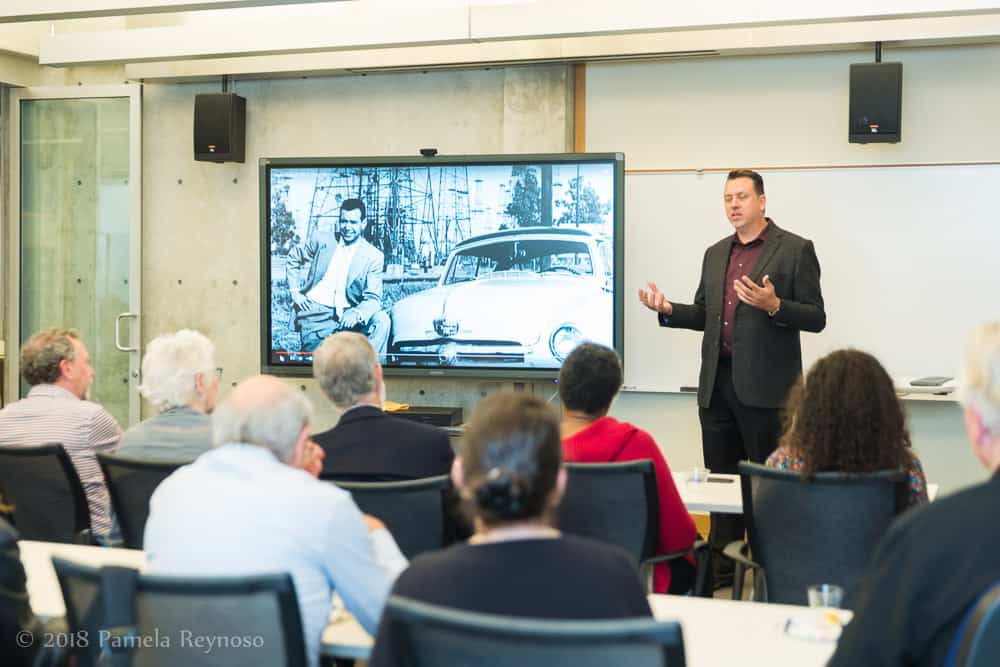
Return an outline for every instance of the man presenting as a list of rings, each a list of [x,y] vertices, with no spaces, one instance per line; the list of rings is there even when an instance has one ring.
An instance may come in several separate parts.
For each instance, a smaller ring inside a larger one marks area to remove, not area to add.
[[[296,313],[296,328],[301,334],[303,351],[311,352],[332,333],[343,330],[353,330],[366,334],[379,355],[384,354],[390,326],[389,317],[382,309],[382,288],[383,254],[362,237],[367,224],[365,204],[360,200],[351,198],[341,202],[339,222],[339,241],[325,234],[294,249],[289,254],[286,269],[288,284]]]
[[[821,332],[826,322],[820,283],[820,268],[812,242],[780,228],[765,214],[766,199],[761,175],[748,169],[729,172],[724,189],[724,207],[735,233],[710,246],[704,255],[701,278],[692,304],[670,303],[651,280],[647,290],[639,289],[639,300],[648,308],[657,312],[660,326],[704,331],[698,397],[705,466],[718,473],[736,473],[738,461],[748,459],[762,464],[776,446],[780,428],[780,409],[802,369],[799,331]],[[743,516],[712,514],[711,545],[720,549],[730,540],[743,539]],[[727,574],[716,573],[716,585],[726,584]]]

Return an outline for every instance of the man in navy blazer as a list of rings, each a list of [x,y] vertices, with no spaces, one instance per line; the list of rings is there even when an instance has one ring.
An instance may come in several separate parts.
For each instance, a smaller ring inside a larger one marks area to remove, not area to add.
[[[390,328],[390,317],[382,309],[382,276],[384,265],[384,254],[363,238],[367,224],[365,204],[359,199],[346,199],[341,204],[337,235],[328,230],[291,251],[286,264],[286,277],[296,315],[295,325],[301,336],[303,351],[312,351],[331,333],[344,330],[358,331],[367,335],[379,354],[384,354]]]
[[[325,395],[343,411],[338,424],[330,430],[312,437],[325,451],[323,476],[350,481],[390,481],[421,478],[449,474],[454,456],[447,431],[439,428],[392,416],[381,409],[386,395],[382,369],[375,351],[365,336],[351,332],[339,332],[326,339],[314,353],[313,374]]]
[[[738,461],[748,459],[762,464],[776,447],[781,425],[781,410],[790,389],[803,372],[799,331],[818,332],[825,328],[826,318],[820,284],[820,268],[812,242],[779,227],[765,215],[766,199],[761,175],[748,169],[729,172],[724,191],[725,213],[736,231],[708,248],[703,259],[701,279],[692,304],[671,303],[652,282],[638,292],[641,303],[657,313],[660,326],[704,331],[698,397],[705,466],[718,473],[736,473]],[[741,515],[712,515],[711,545],[722,547],[730,540],[742,539],[743,524]]]

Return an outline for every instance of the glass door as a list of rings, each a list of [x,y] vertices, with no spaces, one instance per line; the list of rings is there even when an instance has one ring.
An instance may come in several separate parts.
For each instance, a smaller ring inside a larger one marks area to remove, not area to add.
[[[28,389],[16,380],[17,349],[34,332],[51,325],[79,329],[96,371],[90,398],[110,411],[124,428],[138,420],[139,341],[141,196],[141,98],[139,85],[64,89],[24,89],[11,91],[11,164],[12,262],[16,264],[16,287],[8,289],[8,357],[11,367],[7,387],[23,397]]]

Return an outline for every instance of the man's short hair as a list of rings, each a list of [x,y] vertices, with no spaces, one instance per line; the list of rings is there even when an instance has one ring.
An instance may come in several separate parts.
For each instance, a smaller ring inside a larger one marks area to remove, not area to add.
[[[753,183],[754,190],[757,196],[760,196],[764,194],[764,184],[761,175],[755,171],[747,169],[737,169],[729,172],[726,180],[729,181],[741,178],[749,178]]]
[[[200,372],[207,383],[216,370],[214,344],[205,335],[190,329],[182,329],[175,333],[158,336],[147,345],[142,362],[142,384],[138,389],[159,411],[190,404],[196,397],[195,376]]]
[[[326,339],[315,351],[313,357],[313,374],[325,395],[338,407],[345,407],[355,404],[360,398],[374,391],[374,376],[379,357],[366,336],[353,332],[337,332]]]
[[[302,393],[285,384],[274,382],[275,378],[267,378],[272,382],[270,386],[256,390],[252,393],[247,392],[246,382],[260,382],[262,375],[242,383],[223,401],[217,406],[212,416],[213,446],[218,447],[232,443],[242,443],[255,445],[271,450],[280,461],[287,462],[291,457],[300,433],[310,420],[311,406]]]
[[[354,210],[361,210],[361,220],[366,220],[366,207],[363,201],[357,198],[350,198],[343,201],[340,208],[342,212]]]
[[[567,409],[581,411],[589,415],[604,415],[622,385],[623,375],[620,359],[615,351],[605,346],[592,343],[582,343],[575,348],[563,362],[558,378],[558,389],[561,401]]]
[[[20,368],[23,379],[31,386],[55,383],[61,376],[60,362],[64,360],[71,361],[75,360],[75,349],[72,340],[81,340],[80,333],[74,329],[52,327],[41,330],[30,337],[20,350]]]
[[[965,370],[962,382],[962,401],[976,410],[983,422],[983,426],[992,434],[1000,436],[1000,320],[978,326],[974,331],[970,339],[965,360]]]

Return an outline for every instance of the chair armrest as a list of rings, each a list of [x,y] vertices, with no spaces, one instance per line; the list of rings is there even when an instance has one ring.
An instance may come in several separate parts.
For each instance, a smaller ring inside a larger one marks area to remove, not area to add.
[[[748,545],[741,541],[737,540],[729,543],[723,548],[722,553],[723,556],[733,561],[735,565],[731,600],[742,600],[745,572],[747,568],[754,570],[755,584],[756,585],[758,574],[762,573],[762,567],[747,556]]]
[[[726,558],[732,559],[736,565],[741,565],[745,568],[760,569],[761,566],[747,556],[747,552],[749,548],[747,544],[741,541],[732,541],[723,548],[722,553]]]
[[[694,595],[704,596],[705,579],[710,551],[709,546],[704,540],[696,539],[691,548],[666,553],[646,559],[640,565],[640,576],[648,595],[653,592],[653,566],[658,563],[671,561],[690,554],[695,556],[696,577],[694,587],[692,591]]]
[[[700,552],[708,547],[707,543],[700,539],[697,539],[692,546],[686,549],[670,552],[649,558],[643,561],[644,566],[672,560],[685,556],[689,554],[694,554],[697,558]]]

